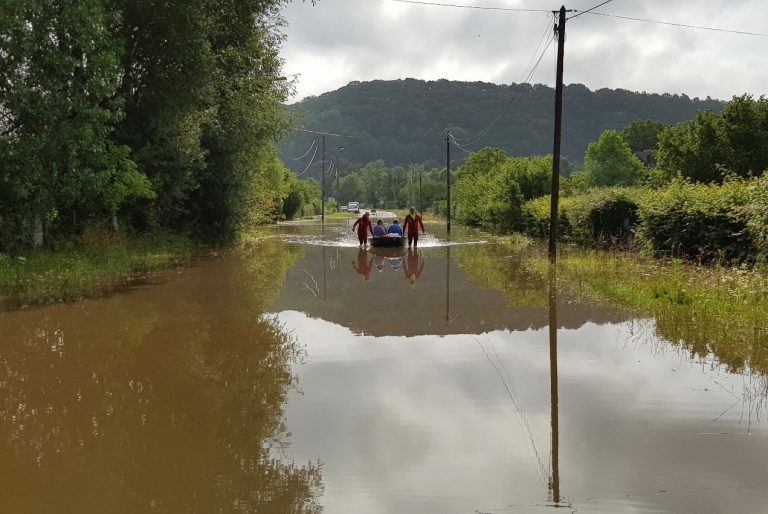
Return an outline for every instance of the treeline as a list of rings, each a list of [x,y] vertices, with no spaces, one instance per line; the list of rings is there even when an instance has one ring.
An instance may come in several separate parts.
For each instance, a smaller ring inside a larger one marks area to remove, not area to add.
[[[634,242],[656,254],[710,262],[759,262],[768,257],[768,134],[768,98],[735,97],[720,114],[700,112],[693,121],[667,126],[648,121],[631,124],[622,133],[607,131],[586,150],[583,170],[562,179],[559,219],[559,231],[563,238],[585,244],[609,244]],[[514,158],[499,149],[486,148],[471,155],[457,173],[455,215],[458,221],[495,230],[523,232],[545,238],[549,229],[549,175],[550,157]],[[651,159],[643,163],[636,152]],[[655,161],[659,166],[647,166]]]
[[[228,240],[248,225],[279,217],[293,181],[279,161],[275,145],[289,127],[282,104],[291,85],[282,77],[278,50],[281,42],[279,9],[285,0],[150,2],[134,0],[18,0],[3,3],[0,19],[0,252],[23,252],[44,234],[47,245],[69,238],[90,224],[145,230],[162,229],[188,233],[208,239]]]
[[[367,163],[381,158],[387,166],[423,165],[428,169],[444,166],[445,130],[449,129],[471,152],[486,146],[499,148],[514,156],[539,155],[551,152],[553,126],[554,90],[546,85],[516,84],[502,85],[480,82],[406,80],[353,82],[335,91],[304,99],[292,107],[304,128],[346,136],[333,140],[344,147],[345,158],[354,163]],[[699,110],[720,111],[726,103],[718,100],[691,98],[684,95],[636,93],[621,89],[600,89],[593,92],[579,83],[564,87],[563,155],[570,161],[581,162],[588,145],[607,129],[621,130],[634,121],[648,119],[667,124],[693,119]],[[302,156],[316,136],[305,132],[296,132],[280,146],[285,157]],[[288,165],[297,171],[303,170],[307,162],[288,161]],[[320,179],[318,166],[309,169],[308,176]],[[472,137],[483,134],[473,145]],[[465,155],[456,149],[456,158]]]
[[[338,171],[326,184],[328,196],[336,200],[339,205],[344,205],[351,201],[356,201],[367,207],[395,209],[416,206],[421,210],[434,208],[441,209],[446,198],[447,192],[445,168],[437,168],[427,169],[420,165],[400,166],[388,167],[383,160],[376,160],[359,167],[345,161],[338,161]]]

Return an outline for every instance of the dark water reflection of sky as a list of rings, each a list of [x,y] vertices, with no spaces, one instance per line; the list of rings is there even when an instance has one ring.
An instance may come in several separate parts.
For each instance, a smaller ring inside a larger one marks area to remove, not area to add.
[[[711,357],[696,357],[654,336],[654,322],[561,297],[557,305],[557,372],[559,400],[554,415],[551,401],[549,314],[547,305],[511,305],[500,291],[479,286],[459,264],[472,245],[447,248],[442,237],[413,255],[423,269],[415,284],[400,270],[374,268],[368,277],[358,272],[360,260],[379,256],[370,249],[363,254],[339,231],[311,237],[297,232],[290,237],[291,245],[310,240],[303,260],[290,271],[284,288],[270,309],[307,350],[307,362],[298,368],[300,391],[290,394],[286,411],[292,442],[289,455],[298,461],[320,459],[325,489],[319,501],[330,512],[392,513],[537,512],[553,508],[552,480],[559,480],[560,505],[581,512],[763,512],[768,498],[768,465],[762,457],[768,449],[768,432],[762,411],[765,377],[729,373]],[[558,416],[559,477],[553,477],[551,420]],[[461,243],[475,242],[478,238],[472,233],[454,235]],[[548,284],[515,279],[540,290]]]

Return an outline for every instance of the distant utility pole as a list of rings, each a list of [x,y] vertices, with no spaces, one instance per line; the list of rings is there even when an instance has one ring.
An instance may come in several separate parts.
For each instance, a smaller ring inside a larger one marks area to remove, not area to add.
[[[423,212],[422,195],[422,174],[423,168],[421,165],[419,168],[419,190],[418,199],[419,213]]]
[[[447,231],[450,235],[451,227],[451,192],[450,169],[450,132],[446,130],[446,170],[447,192]]]
[[[552,161],[552,172],[550,222],[548,253],[549,260],[553,265],[556,261],[558,232],[557,228],[558,214],[559,191],[562,115],[563,95],[563,68],[565,33],[566,13],[565,6],[561,6],[559,13],[559,19],[554,28],[558,44],[556,76],[555,103],[554,138]]]
[[[322,136],[322,175],[321,186],[322,190],[321,195],[321,219],[324,224],[325,217],[325,197],[326,193],[325,180],[325,161],[326,157],[325,142],[325,133]]]

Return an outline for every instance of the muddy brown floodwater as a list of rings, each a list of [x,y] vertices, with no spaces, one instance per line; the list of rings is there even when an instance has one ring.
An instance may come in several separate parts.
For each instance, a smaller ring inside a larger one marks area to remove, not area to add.
[[[440,230],[421,240],[419,250],[359,250],[346,225],[294,225],[278,227],[274,238],[159,276],[158,281],[82,302],[0,312],[0,513],[260,512],[399,513],[595,512],[600,513],[768,513],[768,429],[764,408],[768,392],[766,374],[747,365],[733,366],[727,354],[694,354],[680,341],[666,341],[653,321],[569,295],[553,281],[525,271],[524,255],[469,231],[456,230],[450,242]]]

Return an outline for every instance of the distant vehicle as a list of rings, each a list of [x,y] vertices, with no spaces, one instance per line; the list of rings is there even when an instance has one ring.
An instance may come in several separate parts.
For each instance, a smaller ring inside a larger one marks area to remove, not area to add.
[[[348,207],[346,205],[342,205],[344,206],[341,206],[340,210],[343,212],[347,212],[348,211]]]
[[[352,212],[359,213],[359,203],[357,202],[349,202],[347,206],[347,211]]]

